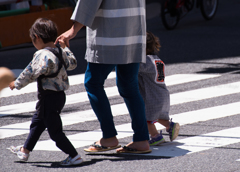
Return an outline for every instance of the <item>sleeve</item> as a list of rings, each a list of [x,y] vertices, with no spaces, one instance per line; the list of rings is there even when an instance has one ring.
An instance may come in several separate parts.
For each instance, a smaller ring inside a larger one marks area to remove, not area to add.
[[[77,66],[77,61],[74,55],[68,47],[65,47],[63,50],[63,52],[65,52],[63,55],[64,60],[67,66],[67,69],[65,70],[72,70],[76,68]]]
[[[48,72],[48,65],[52,65],[53,64],[49,62],[47,56],[42,56],[45,58],[42,58],[41,53],[36,52],[34,55],[33,59],[23,71],[15,81],[15,86],[18,90],[24,87],[30,83],[36,80],[40,75],[45,74]]]
[[[78,0],[78,1],[75,8],[73,13],[70,19],[78,22],[86,26],[91,27],[92,24],[94,20],[96,14],[103,0]]]

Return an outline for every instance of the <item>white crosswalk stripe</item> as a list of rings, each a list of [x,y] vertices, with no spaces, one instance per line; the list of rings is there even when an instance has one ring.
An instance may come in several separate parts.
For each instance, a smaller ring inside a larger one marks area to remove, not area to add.
[[[232,128],[228,129],[201,135],[193,137],[182,139],[172,142],[167,143],[160,146],[155,146],[152,148],[154,151],[148,155],[157,156],[162,156],[171,157],[180,156],[201,151],[206,150],[217,147],[225,146],[231,144],[240,142],[239,131],[240,131],[240,127],[234,127],[236,128]]]
[[[209,92],[206,92],[206,89],[201,89],[188,92],[181,93],[173,95],[171,95],[171,105],[193,101],[200,100],[206,98],[215,97],[220,96],[229,93],[233,93],[240,92],[240,89],[236,89],[240,87],[240,83],[236,82],[238,83],[226,84],[228,85],[223,85],[220,87],[211,87],[211,89],[208,88]],[[36,110],[35,109],[36,100],[35,102],[31,102],[23,103],[0,107],[0,116],[3,116],[13,114],[22,113],[32,111]],[[88,101],[87,94],[84,92],[80,93],[74,94],[67,96],[66,102],[66,105],[76,103],[85,102],[83,101]],[[115,96],[119,95],[117,89],[116,85],[115,87],[109,87],[105,89],[106,93],[107,93],[108,97]],[[174,79],[176,80],[170,80],[169,85],[174,85],[178,83],[182,78],[186,78],[185,75],[181,77],[181,75],[177,75],[179,76]],[[187,80],[185,79],[185,82],[191,82],[192,80],[195,81],[197,77],[189,77],[191,78]],[[211,75],[208,77],[204,76],[206,77],[201,76],[198,78],[199,80],[214,77]],[[202,97],[197,96],[194,94],[195,92],[202,95]],[[225,92],[226,88],[229,88],[227,87],[232,88],[226,93]],[[166,82],[168,81],[168,77],[166,77]],[[206,93],[205,95],[201,93]],[[216,93],[214,94],[212,96],[212,93]],[[173,76],[171,79],[174,78]],[[112,76],[114,76],[113,73]],[[184,96],[181,95],[184,94]],[[190,96],[185,96],[188,95]]]
[[[240,127],[235,127],[217,131],[177,140],[165,143],[160,146],[151,146],[152,153],[148,154],[144,156],[152,156],[171,157],[180,156],[227,145],[240,142]],[[171,105],[177,105],[214,98],[240,93],[240,82],[229,83],[224,84],[175,93],[170,95]],[[179,122],[180,126],[191,124],[203,121],[208,121],[216,119],[238,115],[239,113],[240,102],[235,102],[222,105],[205,108],[171,115],[170,118],[174,118],[174,121]],[[196,74],[176,74],[178,75],[166,76],[166,82],[167,86],[171,86],[215,78],[220,77],[220,75]],[[78,133],[67,136],[76,148],[84,147],[91,144],[95,141],[100,138],[102,134],[100,129],[91,131]],[[97,119],[92,109],[64,114],[62,116],[63,125],[67,126],[89,121],[97,120]],[[29,133],[30,120],[25,122],[11,124],[0,127],[0,139],[3,139]],[[27,112],[34,112],[36,101],[9,105],[0,107],[0,117]],[[21,90],[10,91],[9,89],[4,89],[0,95],[2,97],[7,98],[11,96],[17,96],[23,94],[36,92],[36,83],[32,83],[25,88]],[[66,105],[69,105],[88,101],[86,92],[82,92],[80,93],[72,94],[67,96]],[[124,123],[126,124],[117,125],[116,128],[118,132],[118,139],[129,137],[133,134],[131,127],[131,123]],[[59,151],[54,142],[51,139],[38,142],[34,150]],[[120,103],[111,106],[112,111],[114,116],[125,115],[129,113],[124,103]],[[84,75],[70,76],[70,81],[71,85],[76,85],[83,84]],[[119,96],[116,85],[114,86],[105,88],[108,97]],[[116,74],[113,72],[109,75],[108,79],[115,78]],[[160,130],[165,128],[157,123],[157,129]]]
[[[0,94],[1,97],[6,97],[19,95],[27,93],[32,93],[37,91],[37,84],[38,83],[34,82],[29,84],[28,85],[20,90],[15,90],[17,89],[11,90],[8,88],[3,89],[1,93]],[[82,74],[78,75],[69,76],[69,82],[72,87],[72,85],[83,84],[84,82],[84,75]],[[115,78],[116,76],[114,72],[113,72],[109,74],[108,79]]]
[[[179,122],[180,126],[193,123],[215,119],[234,115],[238,114],[239,112],[236,108],[240,106],[240,102],[236,103],[234,103],[229,105],[219,106],[211,108],[204,109],[196,111],[183,113],[170,116],[172,118],[174,118],[174,120]],[[93,143],[95,138],[101,138],[101,134],[100,130],[96,130],[96,131],[81,133],[68,136],[68,137],[72,142],[75,147],[81,147],[89,145]],[[130,123],[126,124],[122,124],[124,125],[115,126],[118,132],[118,138],[129,137],[127,136],[132,136],[133,134]],[[55,143],[51,140],[45,140],[47,141],[42,141],[38,142],[35,148],[37,150],[59,150],[55,145]],[[157,125],[157,129],[160,130],[165,128],[163,126]],[[240,142],[240,137],[238,136],[240,135],[236,136],[238,141]],[[44,146],[47,145],[52,145],[51,148],[49,147]],[[236,131],[239,135],[240,130],[236,130]],[[127,114],[127,110],[126,108],[126,112]],[[227,109],[231,109],[230,111]],[[224,135],[221,137],[225,137]],[[194,118],[191,117],[194,116]],[[178,139],[177,142],[179,141]]]

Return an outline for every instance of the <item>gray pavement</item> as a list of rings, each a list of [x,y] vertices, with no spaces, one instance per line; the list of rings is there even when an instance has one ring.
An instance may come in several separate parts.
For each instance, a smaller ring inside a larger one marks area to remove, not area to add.
[[[166,77],[175,76],[178,74],[196,74],[196,77],[201,74],[210,75],[216,74],[220,76],[218,77],[200,80],[168,86],[171,95],[175,95],[184,92],[213,87],[224,89],[240,90],[240,85],[233,87],[225,84],[240,82],[240,43],[239,39],[240,17],[240,4],[238,0],[224,1],[226,0],[220,0],[218,11],[215,17],[212,21],[205,21],[201,15],[200,9],[196,9],[183,18],[175,30],[169,31],[165,30],[159,17],[160,9],[159,1],[155,0],[147,0],[147,18],[148,30],[159,36],[162,46],[161,51],[159,55],[166,64]],[[6,148],[12,145],[18,145],[23,144],[28,134],[5,138],[0,140],[0,147],[1,153],[0,172],[37,171],[85,171],[96,172],[115,171],[119,172],[124,171],[154,171],[158,171],[211,172],[240,172],[240,152],[240,130],[238,130],[235,137],[230,136],[234,133],[229,133],[229,136],[219,136],[214,138],[216,143],[213,148],[188,154],[184,153],[180,156],[160,156],[116,154],[114,150],[108,152],[98,153],[86,153],[82,150],[87,146],[77,148],[77,151],[81,154],[85,161],[81,166],[73,167],[59,167],[58,162],[67,156],[59,151],[36,150],[32,152],[29,161],[25,163],[18,161],[17,157],[9,152]],[[203,119],[206,111],[210,115],[214,114],[221,114],[221,111],[207,111],[219,107],[227,107],[226,113],[233,110],[238,111],[237,107],[231,109],[229,105],[239,102],[240,92],[236,91],[235,93],[183,103],[176,104],[171,106],[170,115],[176,120],[179,114],[189,113],[190,117],[179,119],[184,121],[193,120],[201,115]],[[233,115],[228,115],[210,120],[205,120],[184,125],[181,126],[179,135],[175,142],[169,143],[167,132],[163,128],[163,135],[167,142],[165,147],[170,146],[170,153],[174,154],[176,150],[174,144],[178,144],[184,139],[190,139],[196,136],[240,127],[240,112]],[[6,66],[12,69],[23,69],[30,61],[35,50],[31,43],[0,49],[0,62],[1,66]],[[75,39],[71,41],[71,48],[78,59],[78,69],[69,75],[84,73],[86,65],[84,58],[85,43],[84,30],[82,30]],[[64,131],[67,136],[99,129],[99,124],[97,119],[64,126]],[[0,127],[30,121],[33,113],[31,110],[27,112],[0,117]],[[5,97],[0,99],[0,102],[5,106],[17,104],[21,102],[30,102],[36,99],[35,93],[27,93],[22,95]],[[62,113],[63,117],[75,112],[81,114],[83,111],[91,109],[89,101],[66,105]],[[121,125],[131,122],[128,113],[114,117],[115,125]],[[79,92],[84,92],[84,88],[83,84],[72,85],[66,95],[72,95]],[[121,96],[114,96],[109,98],[110,102],[112,106],[123,103]],[[133,137],[124,137],[119,140],[121,145],[124,145],[131,141]],[[106,89],[115,85],[115,79],[108,79],[105,85]],[[227,142],[233,139],[237,140],[236,142],[222,146],[216,146],[221,143],[222,138]],[[41,137],[40,141],[49,140],[46,130]],[[190,148],[195,147],[190,144]],[[164,149],[164,145],[159,147]],[[201,147],[206,147],[210,145],[205,145]],[[183,95],[182,100],[186,98]]]

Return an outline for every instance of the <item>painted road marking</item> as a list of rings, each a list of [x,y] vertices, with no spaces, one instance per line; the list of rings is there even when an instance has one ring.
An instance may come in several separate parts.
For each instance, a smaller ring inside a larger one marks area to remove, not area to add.
[[[38,83],[34,82],[29,84],[28,85],[20,90],[15,90],[17,89],[11,90],[8,88],[3,89],[0,94],[0,97],[6,97],[19,95],[27,93],[32,93],[37,92],[37,84]],[[80,75],[75,75],[69,76],[69,82],[72,87],[72,85],[83,84],[84,82],[84,74],[78,74]],[[111,79],[116,77],[116,76],[115,72],[111,72],[108,77],[108,79]]]
[[[214,74],[174,74],[176,75],[171,75],[166,77],[165,80],[165,82],[167,86],[171,86],[185,83],[189,83],[190,82],[202,80],[209,79],[221,76],[222,75]]]
[[[219,147],[220,147],[240,142],[240,127],[234,127],[236,128],[231,128],[214,132],[209,133],[193,137],[177,140],[173,142],[166,143],[161,146],[156,146],[152,147],[152,153],[148,154],[148,156],[158,156],[171,157],[182,156],[182,155],[194,153],[214,148]]]
[[[233,82],[235,83],[223,84],[221,85],[204,88],[196,89],[194,90],[177,93],[172,94],[170,95],[171,105],[176,105],[178,104],[201,100],[228,95],[236,93],[240,93],[240,82]],[[31,102],[16,104],[5,106],[0,107],[0,117],[13,114],[17,114],[27,112],[35,111],[35,106],[37,101],[33,101],[35,102]],[[85,92],[80,92],[82,93],[71,94],[73,95],[68,95],[66,101],[66,105],[88,101],[87,93]],[[112,87],[109,87],[105,88],[106,94],[107,92],[108,97],[116,96],[120,95],[119,94],[116,86]]]
[[[217,97],[233,94],[238,93],[240,93],[240,82],[233,82],[235,83],[231,83],[214,86],[198,89],[172,94],[170,96],[171,105],[175,105],[177,104],[190,102]]]
[[[240,103],[240,102],[236,102],[238,103],[233,103],[225,105],[208,108],[195,111],[192,111],[178,114],[174,115],[172,115],[169,117],[175,119],[173,120],[179,122],[180,126],[182,126],[188,124],[196,123],[202,121],[206,121],[235,115],[239,114],[239,111],[237,107],[239,107]],[[67,136],[71,141],[73,145],[77,148],[86,146],[91,144],[95,141],[101,138],[102,134],[100,130],[93,130],[95,131],[84,132],[72,135]],[[118,139],[122,138],[132,136],[133,132],[131,127],[131,123],[127,123],[129,124],[124,124],[116,126],[116,128],[118,132]],[[55,151],[59,150],[55,145],[55,143],[51,140],[47,140],[43,141],[40,141],[36,146],[35,150],[46,150]],[[164,127],[158,124],[156,125],[158,130],[164,129]],[[125,105],[125,113],[122,111],[123,115],[128,113],[128,112]],[[46,145],[49,145],[52,144],[52,146],[46,147]],[[238,133],[240,138],[239,134],[240,136],[239,129]],[[115,112],[118,109],[114,109]],[[122,109],[123,107],[118,106]]]
[[[200,74],[177,74],[175,75],[167,76],[165,79],[167,86],[171,86],[179,84],[185,83],[202,80],[221,76],[222,75],[218,75]],[[27,93],[30,93],[37,92],[37,84],[38,83],[34,82],[28,85],[20,90],[15,90],[17,89],[11,90],[8,88],[3,89],[0,94],[1,97],[6,97],[19,95]],[[84,84],[84,74],[78,74],[80,75],[75,75],[69,76],[69,81],[70,85]],[[116,77],[116,73],[115,72],[111,72],[108,77],[108,79],[111,79]]]
[[[32,112],[35,111],[35,108],[37,101],[31,101],[33,102],[28,102],[24,103],[14,104],[0,107],[0,117],[3,116],[28,112]],[[69,95],[66,96],[66,104],[64,105],[68,105],[71,104],[84,102],[89,100],[86,92],[80,92],[82,93],[78,93]],[[106,94],[110,97],[119,95],[118,91],[116,86],[114,87],[109,87],[105,88]]]
[[[204,121],[231,116],[239,114],[240,101],[235,103],[232,103],[203,109],[192,111],[182,113],[169,116],[174,119],[174,120],[179,122],[181,126],[183,125],[190,124],[202,121]],[[97,120],[97,119],[92,109],[90,110],[89,110],[67,114],[61,116],[63,122],[63,126],[71,125],[86,121]],[[11,137],[18,135],[25,134],[29,132],[30,121],[29,121],[21,123],[13,124],[12,124],[0,127],[0,139]],[[114,116],[128,114],[128,111],[125,104],[123,103],[124,104],[119,104],[111,106],[112,111]],[[162,125],[158,125],[157,124],[158,130],[163,129]],[[129,131],[132,131],[130,127]]]
[[[92,109],[88,110],[86,110],[84,111],[71,113],[63,115],[61,115],[63,126],[71,125],[86,121],[97,120],[96,116]],[[0,139],[2,139],[15,136],[24,134],[29,133],[29,128],[31,121],[26,121],[28,122],[18,123],[12,124],[0,127]],[[111,106],[111,107],[113,114],[113,116],[128,114],[128,111],[125,104],[118,104]]]

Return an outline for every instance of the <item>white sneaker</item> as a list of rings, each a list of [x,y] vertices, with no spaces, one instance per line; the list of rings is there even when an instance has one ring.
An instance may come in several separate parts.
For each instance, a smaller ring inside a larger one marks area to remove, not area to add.
[[[27,154],[22,152],[21,151],[22,146],[16,146],[18,147],[12,146],[10,146],[10,151],[18,156],[19,159],[23,161],[27,161],[30,155],[31,154]]]
[[[83,160],[79,154],[78,155],[73,158],[72,158],[69,156],[64,160],[60,162],[60,165],[65,166],[79,165],[80,164],[84,161]]]
[[[9,149],[12,153],[17,154],[18,150],[19,152],[22,146],[15,146],[17,147],[13,146],[9,146],[11,147]]]

